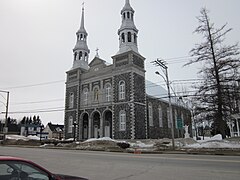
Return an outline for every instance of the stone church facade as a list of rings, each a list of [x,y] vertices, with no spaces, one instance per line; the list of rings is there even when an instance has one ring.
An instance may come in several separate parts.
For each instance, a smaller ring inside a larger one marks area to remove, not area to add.
[[[73,55],[74,59],[72,68],[67,72],[65,106],[65,139],[76,137],[79,141],[91,138],[108,137],[115,139],[138,139],[171,137],[171,133],[168,109],[168,102],[154,97],[146,93],[145,70],[144,63],[145,59],[138,51],[137,39],[138,30],[134,23],[134,11],[128,0],[126,0],[123,8],[121,11],[122,23],[118,31],[119,41],[119,50],[117,54],[112,57],[113,61],[112,65],[107,65],[105,61],[99,57],[97,52],[95,57],[90,63],[88,62],[90,50],[88,49],[87,42],[88,34],[84,26],[84,9],[82,9],[82,13],[80,29],[76,32],[77,38],[77,42],[73,50]],[[173,115],[175,118],[174,124],[176,137],[182,135],[182,130],[176,129],[177,119],[183,121],[183,124],[191,124],[190,112],[184,106],[173,105]]]

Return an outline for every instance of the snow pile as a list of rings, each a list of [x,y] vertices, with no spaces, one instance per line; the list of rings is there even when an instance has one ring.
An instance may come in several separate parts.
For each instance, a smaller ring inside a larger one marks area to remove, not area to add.
[[[116,142],[116,140],[114,140],[108,137],[104,137],[102,138],[92,138],[85,141],[83,142],[88,142],[101,141],[111,141]]]
[[[140,141],[136,141],[136,143],[130,143],[130,146],[134,148],[153,148],[154,144],[152,143],[147,144]]]
[[[27,136],[27,137],[19,135],[6,135],[6,139],[13,140],[22,140],[26,141],[33,140],[40,140],[40,138],[36,136],[32,135]]]
[[[214,148],[219,149],[217,148],[224,149],[222,148],[230,149],[234,149],[239,148],[240,150],[240,142],[236,141],[231,141],[227,139],[225,140],[223,140],[221,135],[219,134],[210,138],[208,137],[206,138],[205,136],[204,140],[200,140],[195,143],[191,144],[188,144],[183,147],[186,148],[197,148],[195,149],[204,148],[208,148],[212,149]]]

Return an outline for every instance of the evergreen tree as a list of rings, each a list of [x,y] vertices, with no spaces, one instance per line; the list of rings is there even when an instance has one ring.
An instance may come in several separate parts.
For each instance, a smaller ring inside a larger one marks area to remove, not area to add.
[[[224,42],[226,34],[230,32],[233,29],[226,29],[226,24],[219,28],[215,28],[214,23],[211,23],[206,8],[203,8],[200,12],[201,15],[197,18],[199,22],[199,25],[194,32],[203,35],[203,42],[195,46],[189,53],[194,57],[185,65],[189,65],[195,63],[204,62],[202,68],[199,72],[204,80],[197,87],[196,100],[200,103],[201,109],[205,110],[201,112],[204,113],[209,117],[212,117],[213,123],[213,134],[221,133],[223,138],[225,138],[227,129],[226,121],[226,117],[230,115],[231,104],[234,96],[234,92],[232,91],[234,84],[239,77],[239,73],[240,61],[238,56],[240,52],[239,53],[239,48],[237,43],[232,45],[225,45]]]

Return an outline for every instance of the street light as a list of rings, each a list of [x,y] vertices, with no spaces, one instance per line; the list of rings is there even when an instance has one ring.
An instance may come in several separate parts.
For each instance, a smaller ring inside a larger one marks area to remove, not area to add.
[[[161,78],[162,76],[167,85],[168,94],[169,104],[170,118],[171,126],[172,142],[172,147],[174,151],[175,149],[174,134],[173,118],[172,109],[171,99],[170,88],[168,74],[168,68],[165,64],[165,61],[158,59],[157,60],[152,62],[154,65],[162,67],[165,71],[166,80],[158,71],[155,72],[156,74],[161,76]]]
[[[77,124],[75,120],[73,124],[74,128],[73,130],[75,131],[73,131],[74,135],[73,133],[74,141],[75,143],[76,139],[76,128]]]
[[[8,128],[8,126],[7,122],[8,124],[7,119],[8,113],[9,99],[9,91],[6,91],[0,90],[0,92],[5,93],[7,93],[7,102],[6,106],[5,119],[5,128],[4,126],[5,130],[3,131],[7,133],[8,131],[7,126]]]

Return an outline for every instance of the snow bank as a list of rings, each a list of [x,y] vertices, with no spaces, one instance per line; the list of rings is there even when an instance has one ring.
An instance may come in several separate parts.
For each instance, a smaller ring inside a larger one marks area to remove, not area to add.
[[[92,138],[85,141],[83,142],[87,142],[100,141],[111,141],[116,142],[116,140],[114,140],[108,137],[104,137],[102,138]]]
[[[17,135],[6,135],[6,139],[13,140],[22,140],[26,141],[33,140],[40,140],[40,138],[36,136],[30,135],[28,137]]]
[[[204,140],[198,140],[197,143],[189,144],[188,144],[183,147],[190,148],[229,148],[231,149],[240,148],[240,143],[236,141],[223,140],[221,134],[217,134],[219,135],[216,135],[210,138],[211,137],[204,137]]]

